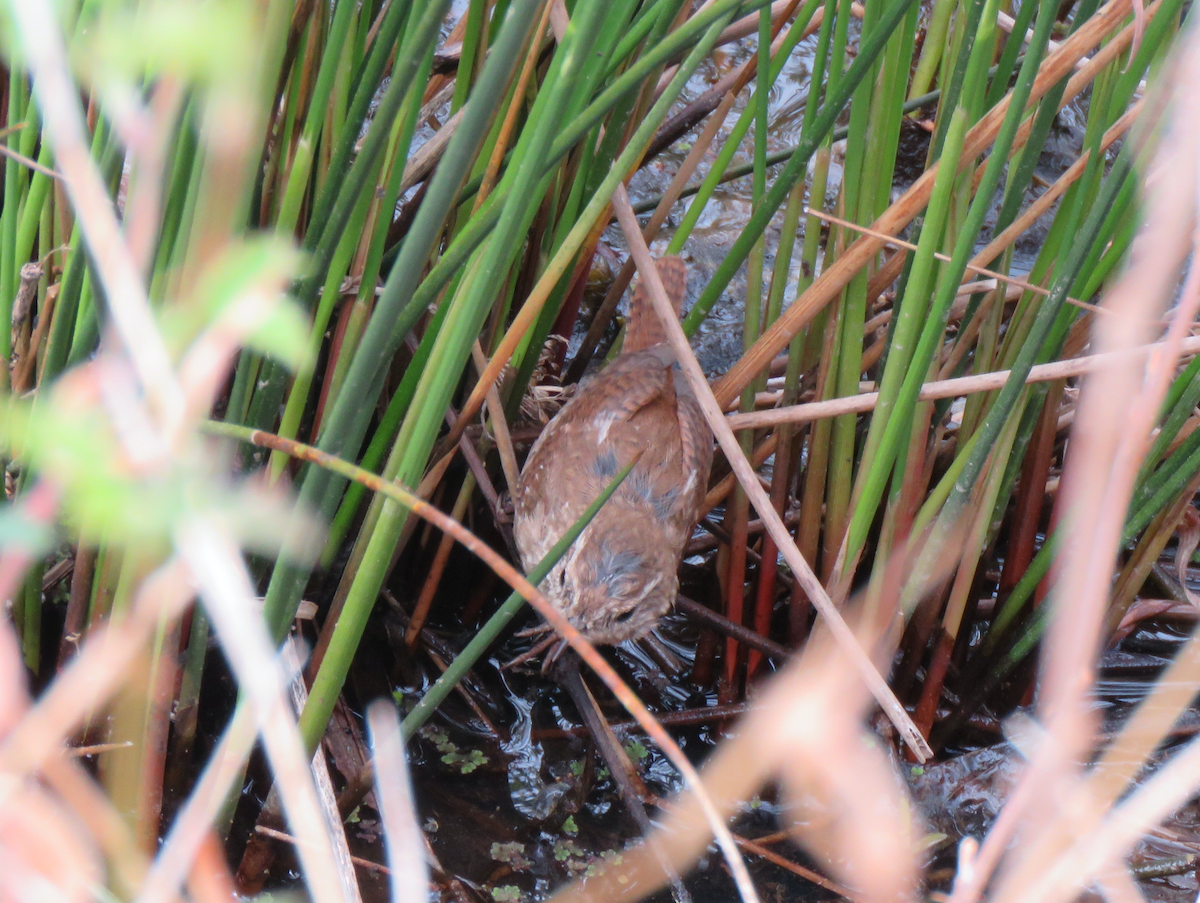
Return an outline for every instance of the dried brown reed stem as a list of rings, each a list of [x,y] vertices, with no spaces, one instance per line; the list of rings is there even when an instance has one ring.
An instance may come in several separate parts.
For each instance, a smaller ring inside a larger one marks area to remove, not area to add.
[[[486,392],[486,399],[492,424],[492,437],[499,453],[502,471],[510,490],[514,492],[519,478],[519,469],[509,427],[505,416],[504,407],[497,388],[494,383]],[[477,371],[482,373],[486,367],[487,360],[478,341],[473,343],[472,356]]]
[[[57,180],[62,180],[62,175],[54,170],[46,167],[40,164],[36,161],[4,145],[0,145],[0,155],[11,158],[23,166],[31,170],[42,174]],[[11,131],[11,129],[6,129],[5,132]]]
[[[726,419],[732,429],[762,428],[785,423],[807,422],[848,413],[858,413],[874,410],[879,394],[872,392],[769,410],[727,415]],[[1153,358],[1166,350],[1166,343],[1159,343],[1033,366],[1026,380],[1027,385],[1091,373],[1115,364]],[[945,380],[932,381],[923,385],[919,395],[921,401],[944,399],[997,390],[1005,384],[1012,371],[1004,370]],[[1200,353],[1200,335],[1181,340],[1176,349],[1178,354],[1189,355]]]
[[[509,107],[492,153],[487,163],[475,203],[475,210],[483,202],[493,189],[502,160],[509,147],[522,104],[513,101]],[[541,16],[530,37],[525,59],[513,91],[514,98],[524,97],[529,80],[536,66],[552,5],[545,4]]]
[[[760,13],[756,12],[747,15],[731,23],[720,34],[717,41],[717,46],[729,42],[735,41],[756,33],[759,26]],[[769,14],[773,22],[778,22],[780,18],[789,16],[797,5],[791,0],[775,0],[770,7]]]
[[[618,186],[613,196],[613,206],[650,297],[678,360],[719,444],[750,501],[763,520],[766,529],[794,573],[795,578],[824,618],[831,632],[903,739],[919,760],[924,761],[932,755],[927,743],[840,615],[826,591],[799,551],[788,530],[760,484],[752,466],[745,456],[692,352],[663,287],[623,186]]]
[[[716,384],[714,390],[720,407],[730,404],[811,319],[839,294],[855,275],[875,257],[885,243],[876,238],[864,235],[852,243],[831,267],[825,270]],[[1111,0],[1044,60],[1032,88],[1029,103],[1034,104],[1054,85],[1069,74],[1075,63],[1116,28],[1130,10],[1130,0]],[[881,216],[870,225],[873,230],[889,235],[896,234],[911,222],[928,203],[938,169],[935,163]],[[990,146],[1001,126],[1011,100],[1009,93],[967,133],[959,169],[967,166]],[[1083,86],[1072,79],[1062,99],[1069,101]],[[1021,146],[1022,139],[1019,134],[1013,149]]]

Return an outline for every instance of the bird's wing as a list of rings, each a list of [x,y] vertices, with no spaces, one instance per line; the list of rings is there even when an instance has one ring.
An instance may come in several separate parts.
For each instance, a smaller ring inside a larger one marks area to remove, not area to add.
[[[599,374],[585,385],[567,407],[575,409],[570,412],[570,419],[613,423],[627,421],[641,409],[669,391],[673,393],[673,385],[660,354],[654,349],[645,351],[620,355]],[[565,407],[560,416],[568,415]]]
[[[693,519],[698,515],[699,509],[707,490],[713,454],[713,442],[712,433],[699,404],[693,396],[680,394],[677,399],[677,415],[679,423],[683,465],[685,472],[696,477],[693,483],[690,476],[687,495],[694,504]]]

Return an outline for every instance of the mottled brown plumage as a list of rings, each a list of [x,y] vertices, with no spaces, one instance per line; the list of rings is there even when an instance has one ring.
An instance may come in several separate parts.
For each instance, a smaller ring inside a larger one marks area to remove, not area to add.
[[[696,521],[706,491],[712,455],[712,435],[678,365],[643,287],[634,290],[623,352],[598,375],[585,384],[548,425],[531,450],[518,484],[515,500],[515,538],[526,569],[537,563],[611,480],[639,451],[643,453],[629,476],[545,580],[540,589],[592,643],[616,643],[646,634],[674,601],[678,584],[677,572],[683,548]],[[686,267],[679,257],[657,260],[657,269],[678,314],[686,286]]]

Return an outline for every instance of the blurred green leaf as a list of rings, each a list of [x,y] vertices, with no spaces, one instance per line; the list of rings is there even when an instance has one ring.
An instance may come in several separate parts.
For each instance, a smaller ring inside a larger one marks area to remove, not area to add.
[[[246,0],[152,0],[132,8],[110,8],[101,10],[96,22],[84,31],[77,52],[77,62],[89,76],[107,81],[171,75],[210,86],[244,86],[250,83],[259,23],[252,4]]]
[[[31,521],[21,509],[10,504],[0,507],[0,548],[7,550],[18,550],[26,553],[33,557],[39,557],[49,549],[54,540],[54,531],[48,524]]]
[[[284,289],[288,281],[299,269],[300,255],[294,248],[273,237],[256,237],[226,249],[205,271],[186,301],[163,312],[162,327],[170,346],[178,353],[207,329],[214,327],[234,332],[241,344],[266,353],[293,369],[303,366],[307,358],[310,327],[307,318],[286,296]]]
[[[0,443],[18,459],[57,484],[63,492],[65,514],[73,522],[94,527],[116,544],[160,545],[183,504],[177,485],[148,473],[136,478],[132,465],[120,451],[110,427],[98,408],[81,404],[85,381],[77,379],[36,407],[12,401],[0,418]]]
[[[245,336],[245,345],[270,356],[295,371],[305,364],[308,358],[309,325],[306,318],[299,308],[287,298],[280,296],[280,303],[274,306],[257,326]]]
[[[200,515],[218,522],[252,550],[271,554],[281,550],[292,508],[286,494],[249,483],[239,484],[228,479],[228,460],[213,453],[211,442],[188,443],[174,455],[159,457],[149,436],[135,461],[117,439],[105,410],[97,402],[94,375],[85,370],[72,372],[35,405],[12,400],[0,408],[0,448],[33,471],[53,481],[62,493],[64,520],[76,528],[85,526],[114,546],[134,547],[147,552],[165,548],[181,519]],[[287,557],[297,560],[310,560],[320,548],[320,531],[311,528],[305,541],[288,534]],[[119,411],[121,424],[133,437],[141,426],[132,411]]]

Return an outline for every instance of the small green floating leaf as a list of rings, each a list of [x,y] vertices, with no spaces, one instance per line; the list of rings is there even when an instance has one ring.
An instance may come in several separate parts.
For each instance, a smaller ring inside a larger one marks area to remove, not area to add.
[[[579,857],[584,855],[583,851],[574,840],[568,838],[556,841],[553,850],[554,858],[560,862],[566,861],[573,857]]]
[[[460,773],[467,774],[472,772],[482,765],[487,764],[488,760],[480,750],[472,750],[465,756],[460,756]]]

